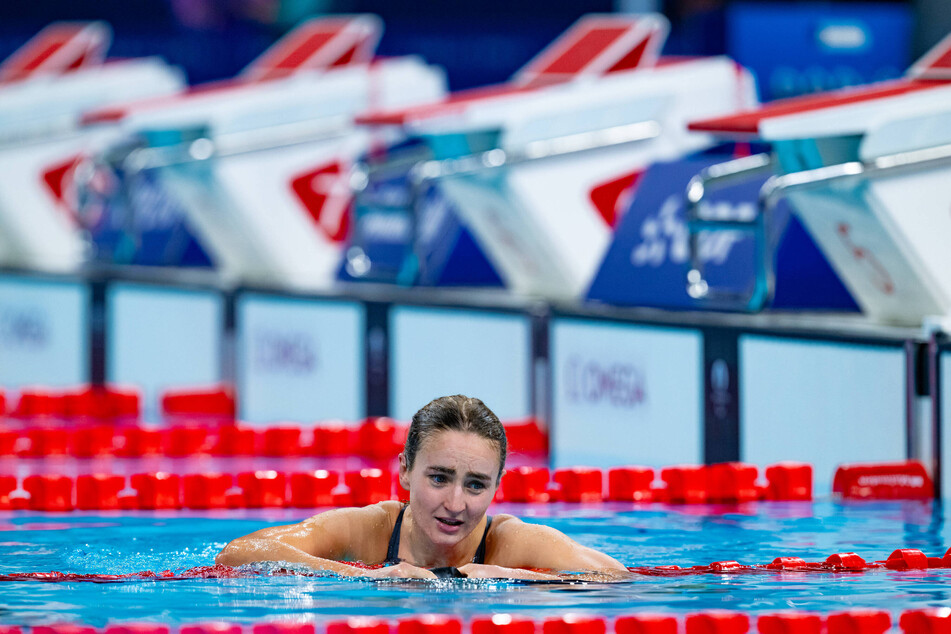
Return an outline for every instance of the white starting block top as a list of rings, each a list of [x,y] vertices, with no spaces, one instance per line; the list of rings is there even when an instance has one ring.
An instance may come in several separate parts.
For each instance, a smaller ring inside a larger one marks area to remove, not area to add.
[[[173,158],[143,167],[154,171],[164,190],[183,206],[190,225],[224,277],[243,282],[308,290],[327,288],[333,284],[348,228],[350,193],[348,182],[350,167],[378,137],[354,126],[353,117],[374,107],[404,107],[441,98],[446,91],[444,73],[413,57],[370,61],[383,25],[375,16],[358,15],[316,19],[305,23],[277,42],[235,80],[198,87],[180,95],[90,111],[84,121],[91,127],[109,123],[130,137],[142,136],[151,139],[145,153]]]
[[[67,191],[73,170],[83,154],[109,139],[109,131],[81,129],[81,118],[86,110],[112,103],[180,92],[185,83],[182,73],[156,58],[137,59],[108,62],[103,60],[111,38],[107,24],[95,23],[56,23],[44,29],[0,65],[0,264],[56,272],[71,272],[85,260],[87,247]]]
[[[711,145],[711,136],[687,131],[686,123],[707,113],[731,113],[756,103],[750,75],[725,58],[657,61],[669,27],[662,15],[599,15],[584,17],[504,85],[456,93],[439,103],[401,110],[372,113],[359,120],[374,126],[397,125],[438,145],[439,139],[495,131],[503,160],[493,172],[436,179],[511,290],[552,299],[577,299],[586,292],[613,234],[613,218],[624,211],[625,194],[636,175],[654,162],[674,159]],[[609,141],[597,151],[567,153],[543,162],[533,159],[559,153],[561,148],[583,145],[597,136]],[[596,190],[626,180],[606,212],[600,207]],[[610,137],[622,137],[637,128],[644,136],[636,141],[611,144]]]
[[[934,162],[922,154],[897,156],[902,153],[927,150],[940,153],[951,143],[951,36],[947,37],[911,68],[904,79],[770,103],[756,110],[691,123],[690,129],[729,137],[754,138],[775,142],[781,172],[805,172],[800,179],[821,179],[806,189],[791,189],[788,195],[811,234],[867,315],[877,321],[919,325],[930,316],[951,316],[951,254],[946,245],[951,236],[951,162]],[[839,165],[836,169],[855,174],[824,180],[817,168]],[[897,162],[918,162],[899,170],[880,168]]]

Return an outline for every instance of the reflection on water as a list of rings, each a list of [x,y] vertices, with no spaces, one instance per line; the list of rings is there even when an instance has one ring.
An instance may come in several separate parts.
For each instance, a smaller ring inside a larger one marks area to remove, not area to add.
[[[951,569],[900,572],[876,570],[861,573],[762,572],[757,574],[710,574],[682,577],[639,576],[622,583],[516,583],[487,580],[381,581],[343,579],[333,576],[272,574],[278,567],[261,565],[251,568],[257,575],[231,579],[191,579],[168,582],[142,580],[111,584],[14,582],[0,587],[5,609],[0,612],[0,623],[33,624],[74,621],[101,627],[111,622],[159,620],[173,624],[213,620],[248,623],[275,618],[321,622],[349,615],[378,615],[394,618],[419,613],[453,613],[465,618],[490,612],[512,612],[536,618],[569,612],[594,612],[608,616],[660,610],[679,614],[706,609],[733,609],[756,613],[790,609],[825,612],[851,607],[883,608],[891,611],[948,605]],[[855,551],[868,561],[885,559],[897,547],[919,548],[930,556],[941,556],[951,543],[941,507],[911,503],[834,504],[828,503],[765,503],[727,507],[670,507],[611,504],[580,506],[559,505],[527,506],[510,505],[496,509],[561,529],[582,543],[605,551],[630,566],[701,565],[732,559],[744,564],[766,564],[781,555],[822,562],[831,553]],[[302,513],[285,510],[186,515],[169,513],[34,515],[0,514],[0,574],[50,570],[82,574],[122,574],[146,570],[181,570],[213,563],[214,555],[233,537],[267,526],[299,520]]]

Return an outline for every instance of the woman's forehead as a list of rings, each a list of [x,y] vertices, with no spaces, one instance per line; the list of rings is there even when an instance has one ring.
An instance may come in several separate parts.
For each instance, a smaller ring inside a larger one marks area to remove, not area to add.
[[[447,461],[481,462],[496,469],[499,467],[498,443],[473,432],[467,432],[455,430],[442,430],[427,436],[420,444],[419,458],[430,464],[440,464]]]

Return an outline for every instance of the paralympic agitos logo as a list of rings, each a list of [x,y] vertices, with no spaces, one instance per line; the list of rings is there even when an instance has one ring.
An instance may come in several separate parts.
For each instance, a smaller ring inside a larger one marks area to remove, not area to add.
[[[633,364],[623,362],[605,363],[592,359],[585,359],[578,355],[573,355],[567,361],[564,367],[564,389],[569,401],[595,405],[604,403],[616,407],[632,408],[643,404],[647,397],[645,372]]]

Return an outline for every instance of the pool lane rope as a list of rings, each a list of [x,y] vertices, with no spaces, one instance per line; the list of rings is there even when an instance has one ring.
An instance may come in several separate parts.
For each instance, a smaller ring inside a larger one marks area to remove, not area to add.
[[[671,565],[628,567],[628,571],[636,575],[662,577],[673,577],[712,574],[738,575],[743,574],[810,573],[859,573],[876,570],[906,571],[951,568],[951,547],[942,557],[928,557],[918,549],[897,549],[885,560],[868,562],[854,552],[832,554],[822,562],[809,562],[797,557],[777,557],[772,563],[761,565],[745,565],[735,561],[722,561],[709,564],[686,567]],[[69,573],[55,571],[0,574],[0,581],[17,582],[29,581],[48,582],[77,582],[110,583],[133,581],[168,581],[201,578],[237,578],[259,576],[266,573],[287,575],[322,576],[326,574],[320,571],[307,572],[280,568],[268,571],[252,570],[218,564],[211,566],[198,566],[178,572],[167,570],[161,572],[145,571],[121,574]],[[382,567],[342,562],[358,567],[373,569]],[[571,583],[572,579],[568,577],[562,581]]]

